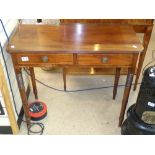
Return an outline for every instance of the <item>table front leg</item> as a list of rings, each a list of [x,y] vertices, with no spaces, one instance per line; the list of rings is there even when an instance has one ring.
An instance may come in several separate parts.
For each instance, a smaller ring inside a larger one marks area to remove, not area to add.
[[[18,85],[21,98],[23,106],[25,116],[27,124],[28,129],[30,124],[30,119],[28,107],[28,102],[25,90],[25,88],[22,75],[21,70],[21,68],[15,68],[15,72]]]
[[[134,73],[134,71],[130,68],[129,70],[128,68],[128,73],[126,82],[125,87],[123,98],[122,103],[121,110],[119,118],[119,126],[121,126],[124,119],[124,115],[126,110],[126,108],[128,101],[129,96],[132,84]]]
[[[38,93],[36,84],[35,77],[34,68],[32,67],[29,68],[31,80],[33,89],[33,94],[34,92],[35,99],[38,99]]]

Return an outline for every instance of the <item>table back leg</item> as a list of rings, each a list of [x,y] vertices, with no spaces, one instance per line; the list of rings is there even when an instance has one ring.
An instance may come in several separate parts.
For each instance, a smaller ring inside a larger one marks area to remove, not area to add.
[[[29,68],[31,80],[33,89],[33,94],[34,92],[35,99],[38,99],[38,93],[36,84],[35,77],[34,68],[32,67]]]
[[[115,99],[117,94],[118,83],[119,81],[121,68],[116,68],[115,78],[113,92],[113,99]]]
[[[146,31],[144,35],[143,42],[144,49],[142,53],[140,55],[139,62],[136,74],[135,82],[133,90],[135,91],[137,87],[138,81],[141,71],[145,57],[147,50],[151,35],[153,27],[152,24],[150,27],[149,25],[146,29]]]
[[[64,87],[64,91],[66,91],[66,68],[63,68],[63,77]]]

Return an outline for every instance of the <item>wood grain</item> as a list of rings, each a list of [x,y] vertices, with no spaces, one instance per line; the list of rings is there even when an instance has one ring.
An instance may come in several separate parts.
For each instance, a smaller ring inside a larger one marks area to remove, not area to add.
[[[152,31],[153,29],[153,25],[149,26],[147,26],[144,36],[143,41],[143,45],[144,47],[143,52],[141,52],[139,61],[138,66],[138,67],[135,80],[134,89],[135,90],[136,90],[139,78],[142,68],[145,57],[149,43],[151,36]]]
[[[40,25],[20,25],[17,29],[15,34],[10,40],[7,50],[9,53],[18,52],[22,53],[23,52],[28,52],[30,51],[35,53],[39,52],[43,52],[45,51],[50,53],[55,52],[62,53],[60,52],[67,53],[92,52],[96,53],[117,52],[125,53],[129,52],[132,53],[138,52],[143,50],[143,46],[141,44],[132,27],[133,26],[126,25],[96,24],[66,24],[58,26]]]
[[[27,125],[29,128],[30,119],[28,113],[28,102],[25,94],[25,90],[21,74],[21,68],[25,66],[30,67],[39,67],[55,65],[63,68],[72,67],[77,67],[81,68],[88,67],[115,68],[119,67],[121,68],[125,67],[130,69],[131,71],[128,75],[133,77],[136,69],[137,59],[139,54],[144,49],[136,34],[134,30],[131,25],[109,24],[65,24],[59,26],[37,25],[20,25],[15,33],[12,37],[7,47],[7,51],[11,54],[15,70],[20,92],[27,121]],[[125,89],[121,109],[119,125],[123,122],[124,114],[128,100],[129,95],[132,82],[131,78],[127,78],[127,85]],[[29,57],[28,61],[21,61],[21,56],[25,57],[27,56]],[[64,73],[64,81],[66,81],[66,70]],[[109,61],[102,59],[107,57]],[[66,89],[66,86],[63,87]]]
[[[131,54],[123,54],[125,55],[119,54],[115,54],[117,55],[111,54],[78,54],[77,59],[79,65],[99,65],[108,66],[106,65],[111,66],[124,66],[128,67],[126,66],[131,66],[132,62],[133,55]],[[106,63],[102,62],[102,58],[103,59],[106,58],[108,59]]]
[[[102,23],[107,24],[105,23],[117,24],[115,23],[120,24],[124,24],[139,25],[152,25],[153,19],[60,19],[60,21],[62,24],[67,23],[71,24],[72,23]]]
[[[60,19],[60,23],[63,24],[71,24],[75,23],[73,24],[77,23],[88,24],[88,23],[92,24],[96,23],[105,24],[122,24],[120,25],[125,24],[130,25],[134,28],[135,32],[140,33],[145,33],[145,31],[148,25],[149,26],[153,25],[153,19]]]
[[[28,53],[22,54],[17,54],[15,55],[16,63],[17,64],[23,65],[30,64],[28,65],[33,64],[31,65],[40,64],[52,64],[50,65],[55,64],[53,65],[64,64],[62,65],[67,64],[73,64],[73,55],[71,54],[48,54],[47,52],[47,55],[44,51],[44,54],[36,54],[38,55]],[[28,58],[28,61],[22,61],[22,57],[23,58],[26,57]],[[45,57],[47,58],[47,61],[46,62],[42,59]]]
[[[153,27],[153,19],[62,19],[60,20],[61,24],[69,24],[82,23],[89,24],[87,23],[93,24],[91,23],[96,23],[109,24],[107,23],[114,24],[124,24],[131,25],[137,34],[138,33],[142,33],[144,34],[143,43],[144,49],[140,56],[138,67],[135,80],[134,90],[136,90],[138,81],[142,68],[145,57],[149,43],[149,42],[151,35]]]

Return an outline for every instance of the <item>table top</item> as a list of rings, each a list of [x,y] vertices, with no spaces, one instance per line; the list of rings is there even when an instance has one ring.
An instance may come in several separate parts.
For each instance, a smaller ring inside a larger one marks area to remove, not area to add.
[[[135,53],[140,52],[144,49],[142,45],[132,26],[128,25],[98,24],[65,24],[57,26],[45,25],[26,25],[21,24],[17,28],[15,32],[11,38],[6,50],[10,53],[27,52],[38,53],[36,52],[62,53],[60,52],[67,53],[106,53],[110,52],[117,53]]]

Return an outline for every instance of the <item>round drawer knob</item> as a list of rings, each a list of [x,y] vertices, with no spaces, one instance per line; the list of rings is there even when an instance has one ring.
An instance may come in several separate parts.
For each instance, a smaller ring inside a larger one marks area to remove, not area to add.
[[[48,56],[43,56],[42,59],[43,62],[48,62]]]
[[[104,57],[101,59],[102,63],[107,63],[109,59],[106,57]]]

